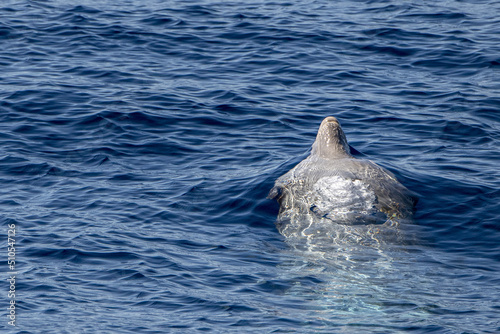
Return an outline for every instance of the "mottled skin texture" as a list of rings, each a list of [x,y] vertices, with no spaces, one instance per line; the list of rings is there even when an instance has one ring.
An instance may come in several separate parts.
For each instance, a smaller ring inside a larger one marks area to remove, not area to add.
[[[322,121],[310,155],[291,170],[276,180],[274,188],[269,192],[269,198],[276,198],[280,204],[280,213],[278,219],[278,227],[283,234],[292,231],[297,232],[314,223],[334,223],[346,225],[371,224],[393,224],[412,215],[416,199],[407,188],[400,184],[392,173],[370,161],[365,159],[359,159],[352,156],[344,133],[337,119],[333,117],[327,117]],[[350,206],[354,209],[339,216],[335,211],[331,212],[320,211],[315,205],[317,189],[316,183],[321,179],[328,180],[342,180],[341,183],[350,184],[361,184],[374,199],[369,210],[357,210],[355,205]]]

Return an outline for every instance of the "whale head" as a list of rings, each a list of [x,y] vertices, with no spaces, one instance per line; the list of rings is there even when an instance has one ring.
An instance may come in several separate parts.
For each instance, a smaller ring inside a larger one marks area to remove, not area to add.
[[[347,156],[351,156],[349,146],[345,135],[337,119],[330,116],[323,120],[319,128],[316,139],[312,146],[312,150],[311,155],[315,155],[329,159],[342,158]]]

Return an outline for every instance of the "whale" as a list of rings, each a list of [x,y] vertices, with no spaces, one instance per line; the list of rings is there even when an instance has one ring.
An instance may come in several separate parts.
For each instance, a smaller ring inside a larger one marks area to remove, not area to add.
[[[276,225],[280,233],[286,237],[298,239],[304,238],[316,246],[320,244],[346,244],[353,243],[371,245],[376,245],[388,239],[400,238],[400,225],[411,220],[418,200],[417,196],[398,181],[394,174],[368,159],[353,157],[346,136],[338,120],[331,116],[325,118],[320,125],[309,156],[275,181],[274,186],[269,193],[268,198],[277,200],[280,206]]]

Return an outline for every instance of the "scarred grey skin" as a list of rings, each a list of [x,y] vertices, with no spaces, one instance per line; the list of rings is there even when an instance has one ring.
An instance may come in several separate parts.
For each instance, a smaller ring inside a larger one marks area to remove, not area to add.
[[[410,217],[413,212],[417,199],[408,189],[401,184],[391,172],[366,159],[358,159],[351,155],[346,137],[336,117],[327,117],[322,121],[315,141],[312,146],[311,154],[288,172],[276,180],[275,185],[269,194],[268,198],[276,198],[280,204],[280,212],[278,218],[278,228],[282,234],[304,234],[305,230],[313,226],[317,234],[325,225],[340,224],[344,225],[375,224],[396,225],[400,221]]]

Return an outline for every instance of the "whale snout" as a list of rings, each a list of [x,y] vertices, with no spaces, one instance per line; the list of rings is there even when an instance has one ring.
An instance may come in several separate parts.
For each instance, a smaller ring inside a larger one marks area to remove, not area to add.
[[[345,135],[337,118],[330,116],[324,119],[319,127],[315,142],[313,144],[312,151],[312,155],[319,155],[325,158],[336,158],[350,156],[350,150]]]
[[[338,124],[339,123],[337,119],[335,117],[331,116],[327,117],[323,120],[323,122],[328,123],[334,123]]]
[[[327,117],[321,122],[320,128],[331,127],[333,126],[334,128],[339,127],[340,127],[340,123],[339,122],[335,117],[331,116]]]

